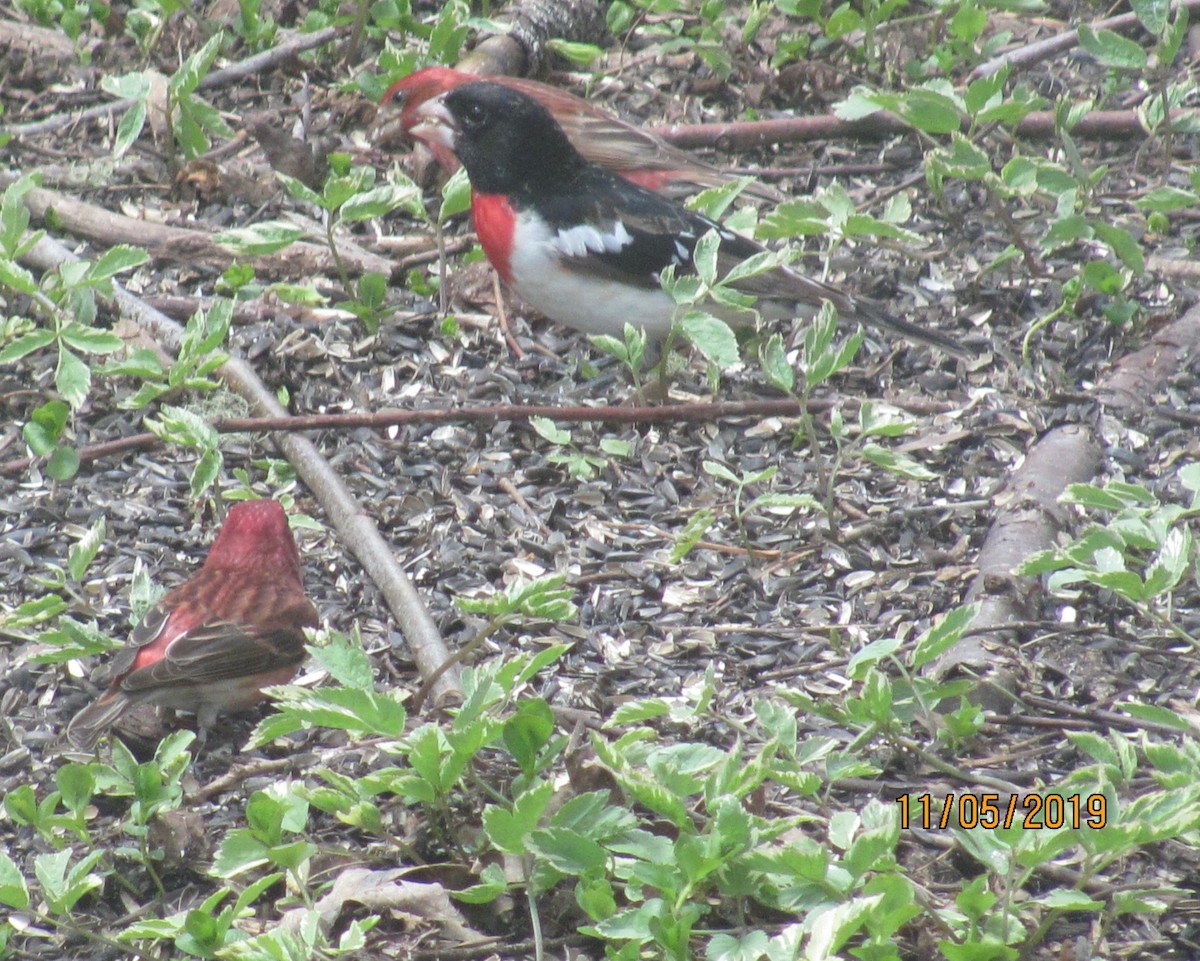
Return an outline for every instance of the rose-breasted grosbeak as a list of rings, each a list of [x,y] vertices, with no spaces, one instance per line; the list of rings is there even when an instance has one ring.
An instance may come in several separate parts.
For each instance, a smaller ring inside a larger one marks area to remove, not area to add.
[[[726,173],[647,131],[636,127],[562,89],[533,80],[501,75],[484,77],[451,68],[437,66],[420,69],[393,84],[383,96],[381,104],[398,103],[401,108],[399,123],[406,135],[420,122],[416,113],[425,102],[468,83],[492,83],[529,95],[546,108],[582,156],[641,186],[671,197],[684,197],[706,188],[723,185],[731,178]],[[433,142],[428,146],[441,167],[452,173],[458,166],[453,151]],[[784,195],[769,186],[751,182],[745,191],[764,200],[781,201]]]
[[[519,91],[493,82],[466,84],[425,103],[417,112],[422,122],[413,128],[413,136],[456,153],[472,183],[472,218],[483,249],[500,275],[528,303],[551,319],[588,333],[621,337],[626,322],[641,327],[652,341],[663,341],[672,327],[676,303],[660,288],[660,273],[672,264],[679,275],[692,271],[695,243],[711,229],[719,234],[718,274],[723,276],[735,265],[764,250],[763,246],[659,195],[620,178],[581,156],[544,106]],[[765,318],[777,318],[832,302],[841,317],[885,328],[961,357],[969,354],[949,337],[891,316],[880,306],[782,266],[730,285],[757,298],[756,307]]]
[[[111,679],[107,691],[73,718],[67,729],[67,741],[78,747],[89,747],[103,731],[134,705],[151,704],[196,713],[201,729],[211,728],[218,713],[241,710],[262,700],[261,688],[290,681],[305,656],[303,627],[318,624],[318,613],[304,592],[298,551],[282,507],[273,500],[254,500],[233,505],[199,573],[169,592],[147,612],[106,673]]]

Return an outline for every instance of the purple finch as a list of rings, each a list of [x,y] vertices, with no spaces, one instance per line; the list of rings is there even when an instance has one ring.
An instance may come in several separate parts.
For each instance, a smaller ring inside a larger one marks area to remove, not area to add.
[[[245,709],[263,699],[262,687],[291,681],[305,656],[303,627],[318,624],[318,613],[304,592],[299,555],[282,507],[273,500],[255,500],[233,505],[199,573],[168,593],[146,613],[110,666],[108,690],[74,717],[67,727],[67,738],[76,747],[90,747],[102,732],[135,705],[150,704],[196,713],[200,728],[210,728],[218,713]]]

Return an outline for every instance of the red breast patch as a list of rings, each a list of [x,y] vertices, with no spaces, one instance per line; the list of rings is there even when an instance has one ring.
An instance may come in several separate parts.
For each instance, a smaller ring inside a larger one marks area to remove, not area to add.
[[[515,213],[507,197],[501,194],[486,194],[473,191],[471,211],[474,228],[487,257],[504,281],[512,282],[510,261],[515,227]]]

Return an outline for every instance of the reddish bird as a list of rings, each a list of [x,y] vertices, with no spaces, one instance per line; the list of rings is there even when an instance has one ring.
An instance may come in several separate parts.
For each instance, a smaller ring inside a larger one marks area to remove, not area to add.
[[[262,687],[290,682],[305,656],[303,627],[317,625],[318,613],[304,592],[299,555],[282,507],[272,499],[241,502],[232,507],[199,573],[168,593],[148,611],[106,673],[111,679],[106,693],[71,719],[66,738],[77,747],[90,747],[102,732],[135,705],[150,704],[196,713],[200,728],[211,728],[218,713],[246,709],[262,699]]]
[[[677,306],[660,285],[660,274],[670,266],[681,276],[695,271],[693,256],[698,240],[711,230],[720,237],[716,271],[721,277],[742,262],[764,251],[762,246],[662,196],[620,178],[581,156],[544,106],[520,92],[497,83],[485,82],[461,86],[421,106],[413,136],[456,153],[472,183],[472,218],[483,249],[498,272],[528,304],[552,319],[589,334],[621,336],[626,322],[641,327],[652,341],[663,342],[673,326]],[[844,319],[884,328],[959,356],[970,356],[960,344],[942,333],[892,316],[878,303],[849,294],[783,265],[739,280],[729,286],[756,298],[756,307],[766,318],[782,318],[809,311],[830,300]]]
[[[406,135],[421,121],[416,112],[425,102],[470,82],[496,84],[529,96],[545,107],[583,157],[642,187],[673,197],[684,197],[703,189],[725,184],[732,178],[721,170],[670,144],[649,132],[625,122],[566,91],[534,80],[501,75],[484,77],[446,67],[437,66],[421,69],[399,80],[384,95],[381,102],[385,105],[394,100],[401,104],[400,125]],[[460,166],[451,149],[429,142],[430,151],[444,170],[452,172]],[[764,200],[780,201],[784,196],[769,186],[751,182],[746,191]]]

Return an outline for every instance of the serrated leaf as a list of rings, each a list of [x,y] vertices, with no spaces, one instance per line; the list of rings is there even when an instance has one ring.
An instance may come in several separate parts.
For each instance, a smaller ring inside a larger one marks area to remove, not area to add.
[[[218,55],[224,42],[224,32],[218,31],[201,48],[190,55],[170,79],[171,91],[177,99],[194,92]]]
[[[969,604],[955,608],[949,612],[917,641],[909,661],[910,667],[916,671],[934,660],[960,640],[966,633],[979,610],[978,604]]]
[[[89,327],[76,323],[72,323],[65,326],[61,332],[63,342],[85,353],[96,354],[102,354],[113,353],[120,350],[124,347],[124,342],[117,336],[111,332]]]
[[[413,199],[419,197],[419,192],[415,186],[400,186],[393,184],[385,184],[354,196],[345,202],[340,209],[340,217],[345,222],[358,222],[385,215],[398,208],[411,203]]]
[[[275,176],[284,186],[287,191],[294,199],[323,208],[323,198],[303,182],[292,176],[279,171],[275,171]]]
[[[8,258],[0,258],[0,285],[28,296],[36,293],[39,288],[33,275],[21,265]],[[0,360],[5,359],[2,352],[0,354]],[[7,346],[11,348],[11,344]]]
[[[149,261],[149,255],[144,249],[124,244],[119,244],[108,249],[88,268],[86,276],[89,283],[108,279],[119,273],[139,266]]]
[[[795,388],[795,372],[788,360],[782,336],[776,332],[760,344],[759,353],[760,364],[769,384],[790,395]]]
[[[55,386],[64,399],[74,408],[80,407],[86,399],[90,389],[91,373],[90,368],[73,352],[63,347],[59,352],[55,375]]]
[[[118,124],[113,146],[113,155],[115,159],[121,158],[136,141],[144,128],[147,116],[147,105],[145,99],[137,99],[131,107],[121,118]]]
[[[863,456],[872,463],[905,478],[926,481],[936,479],[937,475],[908,455],[900,452],[890,450],[874,444],[868,444],[863,447]]]
[[[603,869],[608,859],[608,854],[600,844],[574,831],[559,826],[531,831],[528,841],[530,849],[558,870],[570,876],[584,876]]]
[[[102,514],[93,526],[70,548],[68,558],[68,570],[74,580],[81,581],[85,572],[102,546],[106,535],[106,526],[105,519]]]
[[[741,361],[736,337],[728,324],[713,315],[697,310],[688,310],[677,324],[687,339],[703,356],[720,370],[727,370]]]
[[[245,227],[225,231],[214,235],[212,240],[220,246],[234,253],[254,256],[271,254],[283,249],[303,237],[303,231],[297,226],[281,221],[266,221]]]

